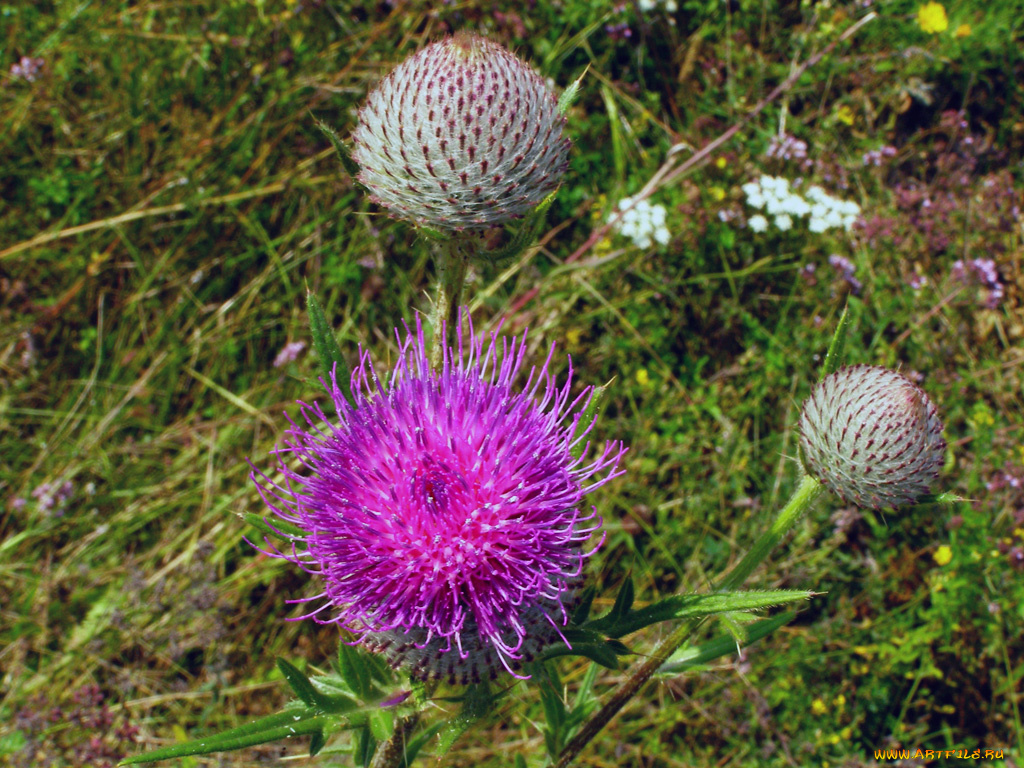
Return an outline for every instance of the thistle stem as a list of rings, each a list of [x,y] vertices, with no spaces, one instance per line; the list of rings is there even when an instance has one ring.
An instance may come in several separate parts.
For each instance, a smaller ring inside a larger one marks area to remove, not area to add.
[[[588,720],[561,753],[556,768],[566,768],[590,741],[595,737],[683,643],[689,639],[704,619],[700,617],[685,621],[674,630],[641,662],[635,665],[627,677],[613,692],[602,708]],[[821,483],[813,477],[805,475],[790,499],[767,531],[761,535],[747,554],[718,585],[715,591],[728,591],[739,587],[808,509],[823,490]]]
[[[445,347],[452,347],[459,321],[458,313],[461,302],[463,288],[468,267],[468,256],[461,241],[456,237],[446,243],[438,252],[438,287],[433,316],[433,332],[430,351],[430,362],[433,369],[438,369],[442,362]]]

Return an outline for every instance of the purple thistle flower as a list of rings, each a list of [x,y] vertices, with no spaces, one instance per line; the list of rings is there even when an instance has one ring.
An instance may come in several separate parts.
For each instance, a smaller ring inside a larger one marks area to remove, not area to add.
[[[348,404],[334,377],[328,388],[338,417],[332,423],[317,404],[300,404],[306,426],[291,422],[283,447],[276,448],[281,483],[254,468],[253,478],[274,513],[307,533],[293,538],[292,551],[267,553],[292,561],[322,579],[321,605],[305,617],[337,623],[356,634],[366,647],[384,652],[394,666],[404,666],[419,679],[442,678],[461,683],[495,677],[503,668],[511,672],[559,637],[585,561],[602,543],[587,550],[586,543],[602,523],[596,512],[578,509],[585,495],[623,472],[616,467],[626,449],[611,441],[588,462],[589,441],[578,458],[572,455],[593,426],[580,424],[593,388],[570,397],[571,368],[564,384],[557,385],[550,371],[554,345],[541,368],[532,366],[521,391],[512,390],[526,359],[526,336],[509,338],[459,333],[456,347],[445,351],[440,372],[431,369],[420,324],[415,334],[398,335],[401,351],[391,376],[383,383],[364,349],[350,381],[355,405]],[[317,618],[326,609],[334,613],[330,619]]]

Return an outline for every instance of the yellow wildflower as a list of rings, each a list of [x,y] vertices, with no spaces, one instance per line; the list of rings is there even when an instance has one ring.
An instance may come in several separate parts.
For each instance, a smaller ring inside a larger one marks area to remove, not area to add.
[[[940,566],[946,566],[952,559],[952,549],[947,545],[940,545],[933,554],[933,560]]]
[[[826,714],[828,710],[827,706],[821,698],[817,698],[813,700],[811,705],[812,713],[819,716]]]
[[[920,28],[925,32],[931,34],[935,34],[943,32],[948,28],[948,18],[944,6],[936,2],[929,2],[919,8],[917,15],[917,21]]]
[[[574,349],[578,347],[581,339],[581,331],[576,328],[570,328],[565,334],[567,346]]]
[[[709,189],[712,198],[716,201],[720,201],[724,199],[726,195],[726,191],[722,188],[718,186],[714,186]]]
[[[728,163],[726,158],[723,156],[721,156],[716,159],[715,164],[717,168],[721,170],[726,168]]]
[[[968,37],[971,33],[972,29],[970,25],[966,23],[963,23],[958,26],[955,31],[955,36],[958,38]]]
[[[849,126],[851,126],[854,122],[854,114],[851,108],[847,105],[843,105],[836,111],[836,118],[841,122]]]
[[[642,386],[647,386],[650,380],[649,375],[646,369],[642,368],[636,371],[635,378],[638,384]]]

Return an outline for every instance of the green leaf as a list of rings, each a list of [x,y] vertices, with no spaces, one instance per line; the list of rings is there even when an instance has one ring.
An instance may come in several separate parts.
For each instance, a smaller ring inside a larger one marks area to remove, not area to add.
[[[582,82],[589,69],[589,64],[577,79],[566,88],[558,99],[557,108],[559,114],[565,116],[577,98],[581,87]]]
[[[382,709],[377,709],[370,713],[368,722],[371,733],[378,742],[386,741],[392,734],[394,727],[394,720],[390,711]]]
[[[437,758],[446,754],[456,740],[474,724],[492,711],[494,703],[494,696],[487,682],[470,685],[462,698],[463,705],[458,715],[444,723],[440,733]]]
[[[547,213],[557,194],[557,190],[548,195],[537,207],[525,216],[518,229],[507,244],[501,248],[483,251],[483,255],[499,264],[506,262],[516,257],[532,244],[544,223]]]
[[[373,694],[374,688],[371,669],[368,662],[367,654],[361,653],[357,648],[342,641],[339,643],[337,659],[339,673],[352,692],[361,700],[368,700]]]
[[[312,291],[307,291],[307,307],[313,344],[319,360],[322,374],[326,382],[330,382],[333,372],[339,389],[350,405],[355,404],[350,391],[349,372],[337,341],[320,304]]]
[[[616,670],[620,668],[615,648],[606,642],[599,643],[573,643],[571,648],[564,644],[560,644],[548,647],[541,655],[541,660],[548,660],[563,656],[578,656],[587,658],[608,669]]]
[[[731,592],[700,595],[674,595],[635,611],[631,611],[616,619],[614,611],[605,617],[587,623],[583,628],[600,631],[613,638],[620,637],[659,622],[722,613],[755,610],[811,598],[817,593],[801,590],[772,590],[766,591]]]
[[[356,763],[364,768],[368,768],[372,760],[377,747],[377,742],[367,725],[358,730],[356,736],[356,747],[354,756]]]
[[[849,307],[847,303],[843,310],[821,369],[819,378],[823,378],[834,372],[841,366],[844,352],[849,323]]]
[[[659,670],[658,674],[676,674],[691,667],[700,666],[736,650],[736,639],[729,634],[697,646],[684,648],[673,654]],[[762,620],[743,628],[742,646],[747,646],[765,637],[793,619],[797,613],[790,611]]]
[[[611,382],[593,388],[590,398],[584,411],[577,424],[570,450],[573,457],[579,459],[588,443],[583,437],[596,419],[599,404],[602,398]]]
[[[314,731],[311,738],[309,752],[310,757],[317,755],[323,748],[326,744],[326,739],[322,730]]]
[[[277,658],[277,666],[297,697],[306,704],[312,707],[322,706],[326,698],[315,689],[305,674],[284,658]]]
[[[359,167],[352,158],[347,149],[338,135],[331,127],[321,120],[316,119],[316,125],[329,139],[337,154],[346,172],[351,176],[353,180],[358,180]]]
[[[426,743],[441,731],[445,726],[447,722],[443,721],[434,724],[410,740],[406,745],[403,758],[399,765],[399,768],[408,768]]]
[[[619,620],[628,614],[635,598],[635,588],[631,576],[627,576],[620,589],[613,607],[608,616],[613,621]]]
[[[245,522],[259,530],[265,536],[283,537],[287,539],[298,538],[305,538],[306,532],[297,526],[282,519],[270,514],[262,516],[250,512],[242,513],[242,517]]]
[[[206,738],[170,746],[124,759],[119,765],[134,765],[175,758],[235,750],[275,741],[321,732],[331,721],[321,710],[314,708],[290,708],[281,712],[256,721]]]
[[[514,757],[514,768],[527,768],[527,764],[525,759],[522,754],[517,752]]]
[[[594,598],[596,594],[596,588],[593,586],[588,586],[583,592],[575,609],[572,616],[571,625],[578,626],[583,624],[588,619]]]

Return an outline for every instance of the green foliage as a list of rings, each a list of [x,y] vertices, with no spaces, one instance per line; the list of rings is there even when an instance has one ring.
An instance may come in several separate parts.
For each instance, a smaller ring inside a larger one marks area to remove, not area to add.
[[[826,57],[728,143],[649,199],[665,207],[672,242],[642,250],[616,231],[574,256],[624,196],[637,194],[669,155],[681,162],[749,112],[772,88],[866,12],[857,5],[682,1],[676,14],[580,0],[532,5],[464,3],[353,6],[268,2],[0,4],[7,46],[0,100],[0,296],[0,584],[5,687],[0,697],[0,760],[75,766],[94,737],[105,751],[87,759],[97,764],[167,746],[151,739],[227,732],[239,745],[295,725],[321,764],[363,764],[407,709],[362,707],[338,730],[312,701],[374,701],[399,685],[380,660],[341,642],[334,626],[282,621],[302,610],[287,602],[319,591],[299,570],[261,555],[243,541],[251,528],[285,548],[304,533],[271,516],[248,480],[248,459],[262,469],[300,401],[322,400],[323,364],[351,360],[359,343],[385,368],[394,355],[393,327],[431,310],[430,237],[385,219],[339,168],[337,154],[365,92],[390,66],[447,28],[470,27],[510,44],[560,86],[574,148],[569,176],[534,228],[546,243],[504,267],[476,263],[467,296],[480,323],[501,314],[572,356],[577,382],[607,382],[591,441],[624,440],[627,474],[594,496],[608,539],[587,564],[589,584],[623,584],[614,601],[595,588],[565,607],[586,630],[573,653],[544,660],[545,682],[494,695],[497,716],[472,729],[472,702],[413,684],[408,708],[445,708],[413,731],[406,753],[438,754],[445,732],[475,765],[526,764],[565,745],[606,693],[607,672],[650,650],[658,628],[613,644],[593,626],[613,615],[620,629],[689,609],[687,599],[736,563],[796,484],[795,413],[826,362],[822,354],[848,305],[844,358],[916,373],[945,416],[951,458],[937,490],[967,501],[869,515],[822,502],[747,589],[808,588],[820,594],[801,613],[732,624],[750,661],[734,660],[736,636],[712,621],[592,747],[623,765],[677,756],[687,764],[781,765],[858,760],[884,742],[1022,748],[1019,717],[1023,528],[1020,347],[1024,332],[1019,228],[1022,19],[1011,3],[948,3],[949,29],[928,35],[915,22],[920,2],[876,4],[879,17]],[[803,179],[860,204],[865,220],[852,231],[752,233],[741,185],[763,173]],[[139,735],[47,721],[50,710],[102,712],[73,701],[85,683],[96,683],[110,708],[144,727]],[[1005,292],[993,309],[980,278],[956,279],[955,260],[991,257]],[[765,156],[780,127],[807,144],[807,160]],[[310,342],[308,353],[275,369],[275,354],[294,339]],[[10,74],[23,55],[46,62],[34,82]],[[227,766],[279,757],[251,746],[224,761]],[[835,253],[851,260],[860,291],[827,261]],[[335,675],[314,674],[339,645]],[[863,155],[887,145],[896,153],[872,165]],[[276,656],[309,659],[292,667],[275,668]],[[289,705],[283,674],[302,703]]]

